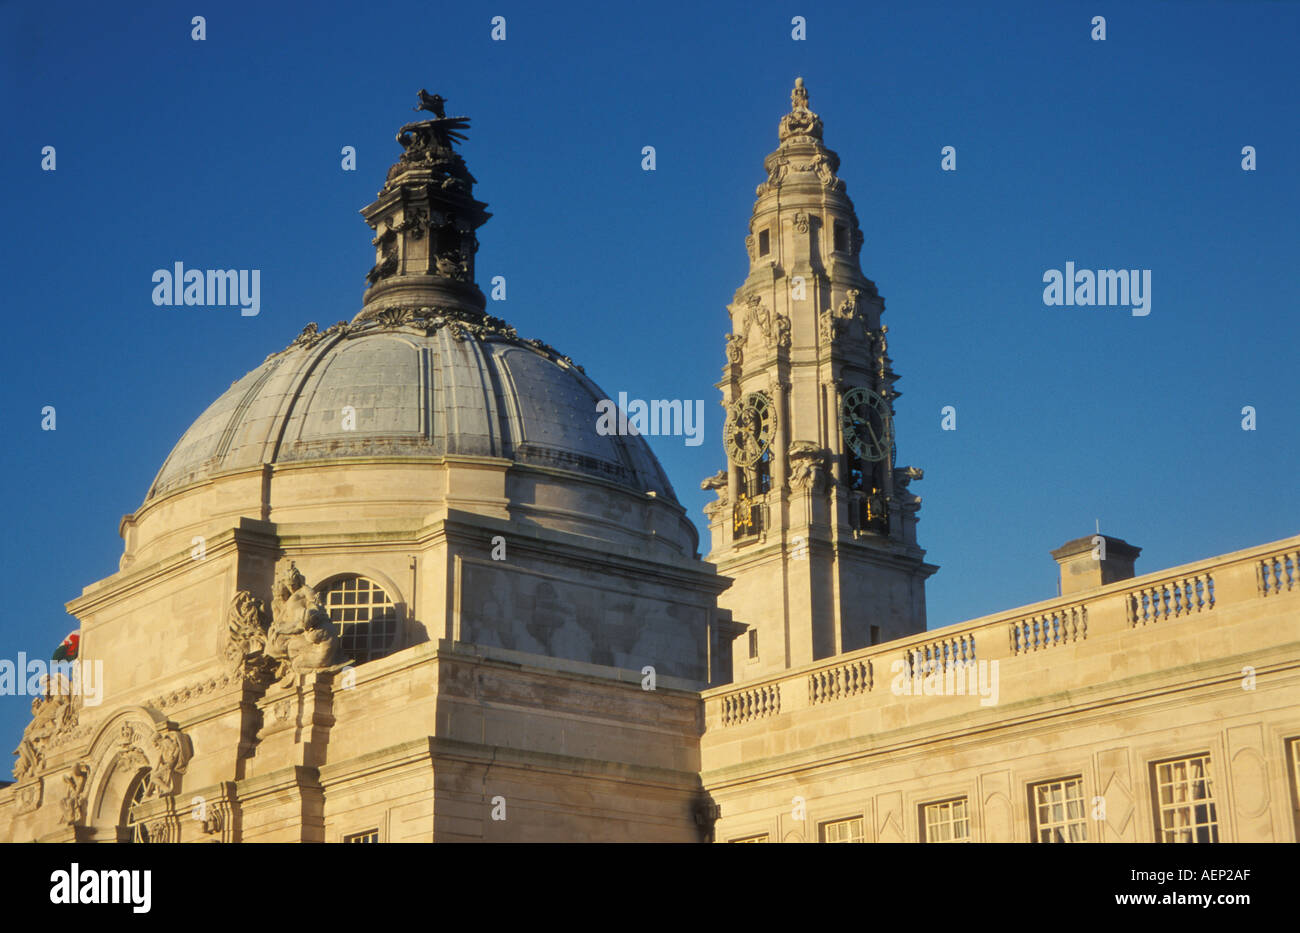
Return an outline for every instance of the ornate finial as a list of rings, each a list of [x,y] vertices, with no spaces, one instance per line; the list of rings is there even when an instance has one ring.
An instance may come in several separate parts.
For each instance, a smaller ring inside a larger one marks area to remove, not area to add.
[[[808,91],[804,85],[802,77],[796,77],[795,81],[795,85],[791,95],[791,107],[792,111],[799,111],[810,112]]]
[[[821,141],[822,135],[822,120],[809,108],[809,94],[801,77],[796,77],[794,87],[791,93],[791,111],[781,119],[778,136],[783,143],[792,138]]]

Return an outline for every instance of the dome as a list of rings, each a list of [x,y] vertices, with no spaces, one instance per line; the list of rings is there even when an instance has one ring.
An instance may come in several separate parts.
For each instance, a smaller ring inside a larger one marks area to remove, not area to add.
[[[344,458],[438,458],[447,455],[498,457],[602,479],[642,494],[651,492],[676,504],[676,497],[659,463],[641,436],[597,434],[597,401],[609,397],[570,360],[543,343],[519,338],[511,327],[489,316],[438,308],[389,308],[360,314],[351,324],[341,322],[321,332],[311,323],[293,343],[232,384],[186,431],[162,466],[146,497],[147,503],[219,474],[273,464]]]

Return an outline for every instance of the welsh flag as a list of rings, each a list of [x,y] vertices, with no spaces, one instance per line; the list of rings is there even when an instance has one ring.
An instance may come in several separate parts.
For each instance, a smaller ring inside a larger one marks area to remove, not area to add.
[[[58,661],[68,661],[75,660],[77,656],[80,636],[79,629],[67,635],[55,651],[53,655],[53,660]]]

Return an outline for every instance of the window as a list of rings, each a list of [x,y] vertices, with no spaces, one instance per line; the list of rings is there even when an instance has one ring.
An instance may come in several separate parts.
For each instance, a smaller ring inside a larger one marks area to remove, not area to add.
[[[731,843],[768,843],[768,833],[759,834],[730,840]]]
[[[770,252],[770,233],[767,229],[760,231],[758,239],[758,250],[759,256],[767,256]]]
[[[1166,842],[1207,843],[1219,841],[1216,804],[1213,794],[1211,760],[1209,754],[1161,762],[1154,764],[1154,787],[1157,818],[1157,841]]]
[[[748,633],[748,655],[750,659],[756,659],[759,657],[758,650],[758,634],[756,629],[751,628]]]
[[[379,830],[377,828],[342,836],[344,843],[379,843]]]
[[[1087,841],[1087,821],[1083,793],[1083,782],[1081,776],[1036,784],[1030,788],[1035,841],[1045,843],[1067,843]]]
[[[875,645],[880,643],[880,638],[881,630],[879,625],[870,625],[870,644]]]
[[[862,818],[856,817],[845,819],[820,823],[820,838],[823,843],[864,843],[863,822]]]
[[[966,797],[923,805],[922,841],[928,843],[970,842],[970,823]]]
[[[833,250],[837,252],[847,252],[849,248],[848,231],[845,225],[839,221],[835,221],[833,225]]]
[[[146,824],[137,817],[135,807],[145,800],[147,777],[148,772],[142,772],[136,780],[134,788],[128,799],[126,821],[129,837],[128,841],[132,843],[146,843],[150,841],[149,834]]]
[[[336,580],[329,585],[324,595],[325,606],[331,619],[339,628],[342,654],[358,665],[385,656],[397,648],[398,623],[396,609],[390,598],[379,585],[364,577],[352,576]]]

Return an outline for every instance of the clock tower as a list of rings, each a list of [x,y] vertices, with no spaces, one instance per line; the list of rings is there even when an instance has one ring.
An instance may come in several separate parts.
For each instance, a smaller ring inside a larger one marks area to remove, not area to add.
[[[711,562],[735,581],[718,602],[749,627],[732,652],[738,682],[926,629],[924,582],[938,568],[926,563],[915,532],[920,501],[908,488],[923,472],[896,464],[894,401],[899,397],[881,316],[885,302],[858,265],[863,236],[844,182],[837,177],[839,157],[823,145],[823,122],[811,109],[802,79],[795,79],[790,112],[779,121],[779,147],[764,160],[767,179],[759,186],[746,240],[750,272],[732,301],[721,390],[726,413],[723,442],[728,465],[701,485],[719,496],[706,507],[712,538]]]

